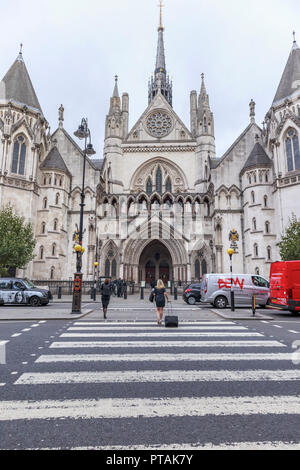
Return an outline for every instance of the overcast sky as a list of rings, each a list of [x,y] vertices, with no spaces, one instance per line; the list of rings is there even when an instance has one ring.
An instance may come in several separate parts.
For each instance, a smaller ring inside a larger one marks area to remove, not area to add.
[[[65,108],[65,128],[72,136],[83,116],[88,118],[94,146],[97,151],[97,158],[102,158],[105,120],[114,86],[114,75],[119,75],[119,92],[129,92],[130,106],[130,128],[134,125],[147,106],[148,79],[154,71],[156,52],[159,15],[158,0],[9,0],[0,0],[1,13],[0,73],[1,80],[18,55],[20,42],[24,43],[23,56],[45,116],[54,132],[58,125],[58,108],[62,103]],[[296,39],[300,45],[300,0],[164,0],[163,19],[167,70],[173,78],[173,109],[190,129],[189,107],[191,90],[200,90],[202,71],[205,75],[205,81],[215,119],[216,155],[220,158],[249,123],[249,103],[252,98],[256,101],[256,121],[260,126],[272,102],[292,46],[292,31],[296,30]]]

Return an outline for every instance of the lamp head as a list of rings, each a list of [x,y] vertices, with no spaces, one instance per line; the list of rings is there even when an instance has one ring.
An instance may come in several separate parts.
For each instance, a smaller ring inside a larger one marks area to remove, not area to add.
[[[78,130],[74,132],[74,135],[81,140],[88,137],[89,135],[89,130],[88,130],[86,121],[83,119],[81,123],[78,128]]]
[[[230,247],[227,251],[228,255],[231,256],[234,254],[234,250],[231,248]]]
[[[88,155],[92,155],[96,154],[96,151],[94,149],[92,144],[90,142],[87,146],[86,150],[86,154]]]

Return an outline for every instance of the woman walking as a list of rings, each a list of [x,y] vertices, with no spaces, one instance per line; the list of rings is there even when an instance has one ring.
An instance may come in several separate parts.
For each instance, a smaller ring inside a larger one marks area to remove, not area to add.
[[[157,280],[157,285],[153,290],[156,306],[157,324],[162,326],[163,314],[163,309],[165,306],[165,302],[166,298],[168,303],[170,301],[169,300],[164,284],[162,280]]]
[[[102,303],[104,318],[105,320],[107,317],[107,310],[110,300],[110,295],[111,297],[112,290],[109,279],[108,280],[107,278],[101,286],[101,293]]]

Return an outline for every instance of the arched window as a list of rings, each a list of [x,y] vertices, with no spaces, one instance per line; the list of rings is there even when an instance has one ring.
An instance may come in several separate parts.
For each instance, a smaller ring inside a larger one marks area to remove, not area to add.
[[[204,259],[201,264],[202,275],[207,274],[207,264],[205,259]]]
[[[56,256],[56,245],[55,242],[52,246],[52,256]]]
[[[255,171],[253,176],[254,178],[254,183],[256,183],[257,182],[256,173]]]
[[[110,275],[110,261],[107,257],[105,264],[105,277],[109,277]]]
[[[47,181],[46,177],[44,177],[43,184],[46,185]]]
[[[200,279],[200,264],[199,259],[196,259],[195,262],[195,277],[196,279]]]
[[[42,246],[40,247],[40,251],[39,255],[40,255],[39,257],[42,261],[44,258],[44,247]]]
[[[23,175],[25,174],[25,167],[26,151],[26,147],[25,140],[23,136],[18,136],[14,144],[13,151],[12,170],[12,173]]]
[[[222,243],[222,227],[219,225],[218,224],[215,231],[216,235],[216,243],[217,245],[221,245]]]
[[[55,276],[55,267],[51,267],[50,275],[50,279],[53,280]]]
[[[260,274],[259,268],[257,266],[255,269],[255,274],[258,275]]]
[[[271,259],[271,248],[269,245],[267,248],[267,260],[270,261]]]
[[[54,221],[54,228],[53,226],[54,231],[57,231],[58,225],[58,221],[56,218]]]
[[[146,191],[147,195],[151,195],[153,191],[153,187],[151,178],[149,177],[146,184]]]
[[[178,213],[181,214],[184,212],[184,205],[182,199],[180,199],[177,201],[177,205]]]
[[[253,183],[252,182],[251,175],[248,176],[249,184]]]
[[[47,198],[44,198],[43,201],[43,209],[47,209],[47,206],[48,202]]]
[[[156,174],[156,190],[160,195],[162,192],[162,172],[160,167],[158,167]]]
[[[58,192],[56,195],[55,204],[58,205],[59,203],[60,195]]]
[[[172,202],[169,197],[167,197],[164,202],[165,206],[166,209],[169,210],[170,210],[172,206]]]
[[[252,221],[252,228],[255,232],[257,229],[256,218],[253,218]]]
[[[300,159],[299,142],[298,135],[295,129],[290,129],[287,134],[285,142],[286,148],[287,167],[288,171],[292,171],[298,169],[300,169]]]
[[[112,277],[116,277],[117,271],[117,264],[115,259],[113,259],[112,264]]]
[[[210,216],[210,205],[209,200],[205,199],[204,201],[205,209],[206,207],[205,214],[206,216]]]
[[[172,192],[172,183],[170,177],[168,177],[166,181],[166,191],[168,192]]]
[[[254,205],[255,201],[255,194],[253,190],[251,193],[251,201]]]
[[[264,206],[265,208],[268,207],[268,198],[265,194],[264,199]]]
[[[258,246],[256,242],[254,245],[254,256],[257,257],[258,257]]]
[[[267,234],[270,233],[270,223],[271,222],[267,221],[265,223],[265,231]]]
[[[45,234],[46,230],[46,224],[44,221],[41,226],[41,233],[44,234]]]

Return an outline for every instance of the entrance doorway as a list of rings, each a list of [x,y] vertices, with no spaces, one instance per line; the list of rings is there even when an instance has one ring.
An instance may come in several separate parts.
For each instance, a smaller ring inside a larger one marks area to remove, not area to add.
[[[156,283],[158,279],[162,279],[165,284],[167,284],[169,280],[173,280],[173,265],[171,256],[169,251],[164,244],[157,240],[153,240],[146,246],[142,253],[140,257],[139,266],[139,282],[145,281],[148,286],[152,283]]]
[[[150,260],[146,263],[145,268],[145,276],[146,284],[151,284],[155,279],[155,265],[153,261]]]

